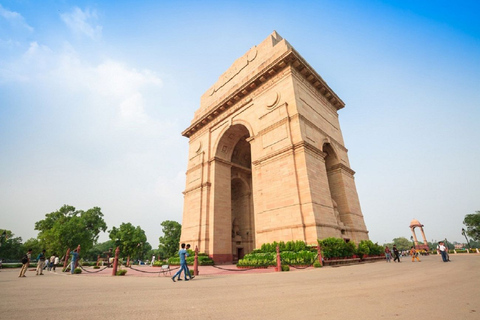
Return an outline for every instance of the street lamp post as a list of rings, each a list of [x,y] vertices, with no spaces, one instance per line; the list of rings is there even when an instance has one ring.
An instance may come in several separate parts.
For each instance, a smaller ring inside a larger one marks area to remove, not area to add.
[[[469,242],[469,241],[466,235],[466,231],[463,227],[462,230],[462,236],[463,234],[467,242],[467,244],[469,249],[471,248]]]
[[[414,249],[415,247],[415,243],[412,235],[411,238],[410,236]]]

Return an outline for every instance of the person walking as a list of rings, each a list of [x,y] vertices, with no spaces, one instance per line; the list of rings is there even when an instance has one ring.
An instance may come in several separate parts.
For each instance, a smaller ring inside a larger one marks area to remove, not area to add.
[[[412,257],[412,262],[414,262],[415,257],[419,263],[420,262],[421,262],[418,256],[418,254],[415,248],[412,246],[410,250],[410,254]]]
[[[55,270],[54,268],[54,264],[56,256],[55,252],[49,259],[49,262],[48,271],[52,271],[52,269]]]
[[[74,274],[75,266],[78,259],[78,256],[77,249],[74,249],[72,253],[70,254],[72,254],[71,267],[71,274]]]
[[[400,259],[399,255],[399,251],[394,243],[392,250],[393,249],[394,256],[394,260],[392,261],[396,262],[397,259],[399,263],[401,262]]]
[[[54,254],[55,256],[53,267],[53,271],[56,272],[56,266],[59,264],[60,260],[58,256],[55,255],[57,254]]]
[[[180,262],[180,269],[176,272],[172,278],[172,281],[176,283],[175,278],[178,277],[178,280],[182,280],[180,278],[182,271],[185,271],[184,274],[184,280],[187,281],[190,279],[187,279],[187,273],[185,270],[188,268],[186,261],[186,256],[188,256],[188,254],[185,248],[186,247],[185,243],[182,243],[181,245],[181,249],[179,250]]]
[[[192,276],[188,267],[188,265],[189,264],[185,263],[184,272],[189,275],[188,276],[190,280],[194,278],[196,276]],[[192,245],[188,244],[186,245],[187,255],[186,253],[187,258],[189,256],[188,251],[188,249],[189,251],[191,246]]]
[[[43,271],[45,266],[45,261],[46,259],[45,254],[46,250],[44,249],[37,257],[37,262],[36,275],[43,275]]]
[[[391,261],[391,251],[387,245],[385,248],[385,254],[386,262],[390,263]]]
[[[19,277],[26,277],[25,273],[30,263],[31,256],[32,250],[33,249],[28,249],[27,253],[23,256],[21,261],[22,263],[22,267],[20,271]]]

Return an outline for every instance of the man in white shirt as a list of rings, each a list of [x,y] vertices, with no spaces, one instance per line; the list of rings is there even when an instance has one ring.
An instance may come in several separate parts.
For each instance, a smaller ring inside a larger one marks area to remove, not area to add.
[[[448,262],[447,255],[447,248],[445,247],[444,242],[440,241],[437,247],[437,251],[439,251],[442,257],[443,262]]]

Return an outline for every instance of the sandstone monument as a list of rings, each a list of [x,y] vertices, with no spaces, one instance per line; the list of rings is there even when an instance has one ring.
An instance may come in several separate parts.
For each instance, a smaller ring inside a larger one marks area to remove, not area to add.
[[[361,210],[354,180],[354,172],[350,166],[339,123],[338,112],[345,104],[317,73],[284,38],[274,31],[261,44],[253,47],[235,62],[201,98],[201,104],[188,128],[181,133],[189,139],[189,149],[181,240],[196,246],[219,263],[235,261],[265,243],[276,241],[302,240],[309,244],[316,244],[318,238],[335,237],[358,242],[369,238]]]
[[[424,250],[429,251],[428,240],[427,242],[423,227],[425,226],[418,221],[419,220],[413,219],[410,224],[410,228],[412,233],[412,237],[414,240],[415,248],[418,250]],[[417,238],[415,231],[415,228],[419,227],[423,240],[423,244],[419,244]]]

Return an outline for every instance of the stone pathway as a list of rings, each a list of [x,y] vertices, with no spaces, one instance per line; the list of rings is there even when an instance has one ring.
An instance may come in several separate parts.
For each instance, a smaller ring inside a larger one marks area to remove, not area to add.
[[[43,277],[29,271],[26,278],[18,278],[19,269],[3,269],[0,273],[0,303],[1,317],[6,319],[45,318],[76,319],[80,318],[91,319],[270,319],[437,319],[480,319],[480,276],[480,255],[451,255],[451,263],[443,263],[438,256],[422,257],[422,262],[413,262],[404,258],[401,263],[391,263],[379,262],[337,267],[312,268],[287,272],[273,272],[273,268],[246,272],[220,271],[202,267],[200,275],[191,281],[172,282],[169,277],[155,275],[135,275],[131,272],[124,277],[113,277],[106,274],[93,276],[89,274],[73,275],[62,273],[46,273]]]

